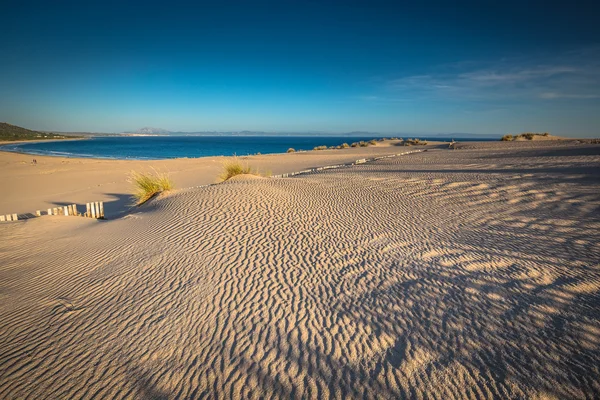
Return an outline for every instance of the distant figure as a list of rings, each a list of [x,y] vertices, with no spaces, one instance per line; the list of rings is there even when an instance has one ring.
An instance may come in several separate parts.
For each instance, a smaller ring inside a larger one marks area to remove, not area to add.
[[[36,165],[37,165],[37,160],[35,159],[33,159],[33,164]]]

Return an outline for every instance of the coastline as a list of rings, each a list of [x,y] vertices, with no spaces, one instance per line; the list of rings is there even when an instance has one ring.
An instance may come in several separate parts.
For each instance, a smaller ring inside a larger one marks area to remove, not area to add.
[[[154,160],[137,160],[82,158],[33,155],[14,152],[0,151],[0,178],[5,188],[5,195],[0,198],[0,214],[17,213],[30,213],[59,205],[74,204],[84,204],[91,201],[104,201],[108,218],[120,215],[134,203],[131,197],[132,185],[128,180],[131,171],[150,172],[154,169],[169,174],[174,182],[176,189],[217,183],[224,161],[229,157],[219,156]],[[416,148],[436,148],[436,145],[406,147],[394,145],[398,142],[388,141],[369,147],[255,155],[237,157],[243,162],[264,173],[271,175],[278,175],[331,165],[350,163],[359,159],[385,156]],[[31,163],[32,157],[37,160],[36,166]]]
[[[27,140],[5,141],[0,141],[0,151],[5,152],[24,154],[28,154],[30,153],[7,150],[3,148],[4,146],[14,144],[42,143],[47,142],[58,142],[69,141],[88,140],[94,137],[92,136],[88,137],[82,137],[62,139],[43,139]]]
[[[0,199],[0,215],[12,213],[23,214],[67,204],[84,204],[91,201],[101,201],[105,203],[107,218],[114,218],[129,210],[134,203],[129,175],[132,171],[148,172],[155,170],[168,173],[174,182],[176,189],[217,183],[226,156],[217,156],[152,160],[84,158],[35,155],[0,150],[0,178],[5,188],[4,195]],[[263,174],[280,175],[327,166],[351,163],[359,159],[387,156],[409,149],[447,149],[447,143],[433,143],[426,146],[399,147],[397,141],[386,140],[374,146],[353,148],[242,156],[237,157]],[[556,141],[508,142],[459,142],[458,149],[468,149],[474,146],[482,150],[537,147],[574,146],[577,140]],[[38,161],[35,166],[31,162],[34,157]]]
[[[55,157],[71,159],[94,160],[136,161],[153,161],[176,160],[180,160],[201,159],[209,157],[232,157],[228,155],[206,155],[194,157],[150,158],[152,157],[124,157],[102,156],[83,156],[76,154],[64,154],[40,153],[24,151],[7,150],[4,146],[15,144],[42,143],[51,141],[53,142],[79,140],[88,140],[98,136],[92,136],[83,138],[69,139],[58,139],[40,140],[22,141],[0,142],[0,151],[33,156],[38,157]],[[390,145],[396,145],[400,140],[386,139],[382,141],[376,138],[376,146],[380,147]],[[286,154],[286,152],[278,153],[253,153],[238,155],[244,157],[256,155],[275,155]],[[344,137],[340,137],[339,146],[345,141],[349,143],[355,141],[360,141],[360,138]],[[429,145],[438,145],[450,142],[442,141],[427,141]],[[135,136],[148,137],[166,137],[159,135],[128,135],[123,137]],[[303,153],[315,151],[314,149],[296,150],[295,153]],[[327,148],[326,150],[335,150],[337,151],[345,149],[334,148]],[[178,136],[166,136],[173,138]],[[189,136],[181,136],[186,138]],[[368,146],[373,148],[373,145]]]

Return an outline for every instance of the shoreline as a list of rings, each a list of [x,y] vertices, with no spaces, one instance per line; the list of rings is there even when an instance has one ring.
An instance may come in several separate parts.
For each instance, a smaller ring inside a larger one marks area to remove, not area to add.
[[[84,158],[36,155],[37,165],[31,163],[32,155],[0,150],[0,180],[5,188],[4,195],[0,199],[0,215],[17,213],[24,214],[68,204],[83,204],[94,201],[104,201],[107,219],[122,214],[134,202],[131,194],[133,190],[129,178],[132,171],[143,172],[159,171],[169,174],[175,185],[175,189],[193,187],[217,183],[225,161],[230,156],[215,156],[153,160]],[[242,162],[267,175],[282,175],[334,165],[354,163],[358,159],[371,159],[409,151],[409,147],[399,146],[397,142],[387,140],[372,146],[341,149],[238,156]],[[460,142],[458,149],[464,151],[474,147],[484,151],[503,149],[536,147],[552,148],[576,145],[574,141],[492,142]],[[447,144],[440,143],[423,146],[410,146],[410,150],[421,149],[447,149]]]
[[[132,184],[128,181],[131,171],[144,172],[155,170],[169,174],[175,185],[175,189],[218,183],[218,177],[228,156],[216,156],[155,160],[74,158],[54,156],[35,156],[37,164],[31,164],[32,155],[14,152],[0,151],[0,179],[6,189],[5,195],[0,198],[0,215],[12,213],[24,214],[68,204],[83,204],[93,201],[104,201],[107,219],[120,214],[132,204]],[[264,174],[273,175],[280,175],[332,165],[351,163],[363,158],[367,159],[395,154],[410,149],[403,146],[397,146],[392,142],[378,142],[376,146],[342,149],[238,156],[239,160]],[[426,146],[411,146],[411,150],[418,148],[435,148],[434,144]]]
[[[128,158],[110,157],[100,157],[94,156],[88,157],[84,157],[77,155],[62,154],[58,155],[33,153],[24,151],[20,151],[8,150],[3,147],[13,144],[41,143],[50,141],[54,142],[63,141],[86,140],[102,136],[91,136],[82,138],[66,139],[30,140],[22,141],[0,142],[0,152],[34,156],[39,157],[62,158],[77,160],[91,160],[114,161],[153,161],[184,160],[195,160],[213,157],[235,157],[236,155],[210,155],[195,157],[154,158],[142,158],[132,157]],[[372,139],[377,141],[377,145],[370,145],[365,148],[374,147],[378,145],[394,145],[401,140],[391,139],[386,139],[382,141],[376,139]],[[236,157],[265,156],[270,156],[288,154],[287,152],[279,152],[275,153],[259,153],[239,155]],[[428,145],[438,145],[451,143],[446,141],[431,141],[427,140]],[[317,151],[312,149],[294,151],[293,153],[307,153]],[[336,150],[346,150],[348,149],[329,148],[321,150],[316,150],[320,152]],[[341,137],[341,145],[344,141],[349,142],[351,138],[345,137]]]

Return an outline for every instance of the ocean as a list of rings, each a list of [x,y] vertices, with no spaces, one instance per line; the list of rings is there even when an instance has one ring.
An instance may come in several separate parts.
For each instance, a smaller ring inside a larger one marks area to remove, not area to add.
[[[38,155],[45,155],[67,157],[97,158],[110,159],[156,159],[191,158],[224,155],[222,156],[279,153],[285,153],[290,147],[298,150],[311,150],[317,146],[335,146],[345,143],[349,144],[363,140],[368,141],[374,137],[309,136],[125,136],[121,137],[107,136],[99,136],[84,140],[39,142],[33,143],[18,143],[1,146],[2,150]],[[450,140],[450,138],[432,138],[429,140]],[[475,139],[466,139],[463,141],[472,141]]]

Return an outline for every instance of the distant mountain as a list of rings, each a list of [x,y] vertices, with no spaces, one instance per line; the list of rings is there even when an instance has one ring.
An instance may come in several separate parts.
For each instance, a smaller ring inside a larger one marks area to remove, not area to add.
[[[169,131],[164,129],[158,128],[148,127],[144,127],[132,132],[125,132],[128,133],[140,134],[149,135],[166,135],[172,133]]]
[[[59,139],[63,139],[66,137],[64,135],[60,135],[53,133],[35,131],[9,124],[4,122],[0,122],[0,141],[10,141],[33,140]]]

